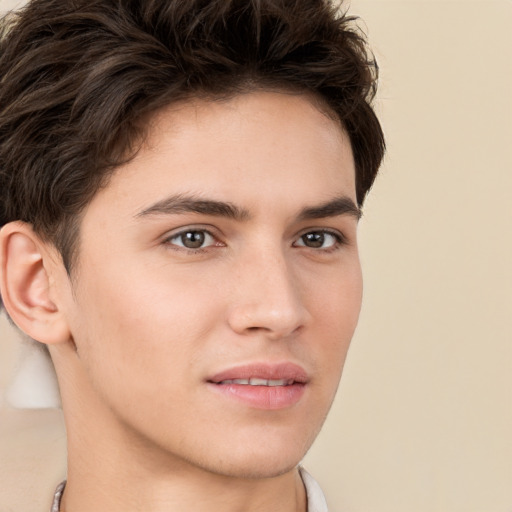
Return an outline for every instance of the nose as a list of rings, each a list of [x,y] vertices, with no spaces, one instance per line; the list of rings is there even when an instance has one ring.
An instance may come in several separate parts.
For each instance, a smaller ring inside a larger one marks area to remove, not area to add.
[[[241,263],[235,273],[236,279],[233,298],[228,315],[228,321],[231,328],[238,334],[259,334],[273,340],[283,339],[289,337],[300,330],[308,322],[308,312],[304,302],[304,294],[299,281],[289,267],[284,256],[280,254],[267,255],[260,252],[256,255],[249,256],[246,261]]]

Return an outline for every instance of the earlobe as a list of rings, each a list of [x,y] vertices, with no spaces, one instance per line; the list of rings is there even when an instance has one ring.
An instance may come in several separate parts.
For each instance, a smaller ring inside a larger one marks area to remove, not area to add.
[[[34,232],[31,226],[22,222],[13,222],[4,226],[0,232],[0,286],[3,303],[12,319],[18,326],[23,331],[32,338],[46,344],[55,344],[69,340],[69,330],[64,317],[58,306],[51,298],[50,277],[48,271],[50,265],[49,256],[44,244]]]

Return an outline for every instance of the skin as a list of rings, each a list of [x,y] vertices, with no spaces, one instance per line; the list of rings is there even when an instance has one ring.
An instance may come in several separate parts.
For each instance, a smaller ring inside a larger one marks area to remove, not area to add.
[[[356,203],[354,162],[349,140],[339,123],[330,117],[309,96],[271,92],[255,92],[222,101],[197,100],[165,109],[151,119],[147,140],[135,159],[118,170],[87,207],[81,221],[78,264],[70,281],[55,251],[41,243],[47,286],[34,288],[47,297],[55,316],[58,311],[61,337],[50,345],[61,389],[69,445],[68,482],[62,505],[63,512],[109,512],[189,510],[200,511],[306,511],[305,493],[296,468],[316,436],[332,403],[360,310],[362,285],[357,245],[357,210],[338,207],[311,215],[311,209],[342,197],[342,204]],[[307,382],[297,403],[273,410],[257,408],[214,391],[207,378],[226,369],[249,363],[296,363],[307,373]],[[230,203],[240,216],[171,209],[161,205],[169,197]],[[10,235],[13,255],[22,244],[22,228]],[[204,245],[186,249],[186,234]]]

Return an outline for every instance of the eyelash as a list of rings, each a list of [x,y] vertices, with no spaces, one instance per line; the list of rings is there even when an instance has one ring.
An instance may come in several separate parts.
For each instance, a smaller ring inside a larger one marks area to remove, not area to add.
[[[212,232],[207,229],[201,228],[188,228],[173,234],[167,237],[163,240],[163,243],[172,249],[178,251],[184,251],[191,254],[200,254],[205,252],[212,247],[223,247],[226,245],[221,242],[219,242],[217,237]],[[294,247],[305,247],[319,252],[328,253],[334,252],[348,243],[345,236],[340,232],[327,229],[311,229],[299,235],[297,239],[293,244]],[[211,244],[205,247],[191,248],[173,243],[174,240],[190,233],[201,233],[210,237],[215,241]],[[298,241],[302,241],[304,237],[311,234],[320,235],[328,235],[333,237],[335,241],[330,247],[324,248],[318,247],[320,248],[309,247],[304,244],[300,245],[296,245]]]

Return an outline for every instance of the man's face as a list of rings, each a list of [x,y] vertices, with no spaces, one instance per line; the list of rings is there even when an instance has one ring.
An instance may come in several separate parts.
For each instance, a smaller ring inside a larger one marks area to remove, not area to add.
[[[171,460],[226,475],[269,476],[284,472],[298,464],[318,432],[333,399],[360,308],[362,286],[356,236],[357,215],[353,158],[348,138],[338,124],[319,111],[307,96],[259,92],[220,102],[196,101],[161,111],[152,120],[148,139],[136,158],[116,172],[107,186],[98,192],[84,213],[80,234],[79,261],[64,310],[77,348],[77,364],[82,376],[76,381],[91,388],[79,396],[90,423],[101,423],[113,444],[128,436],[135,441],[126,449],[154,449]]]

